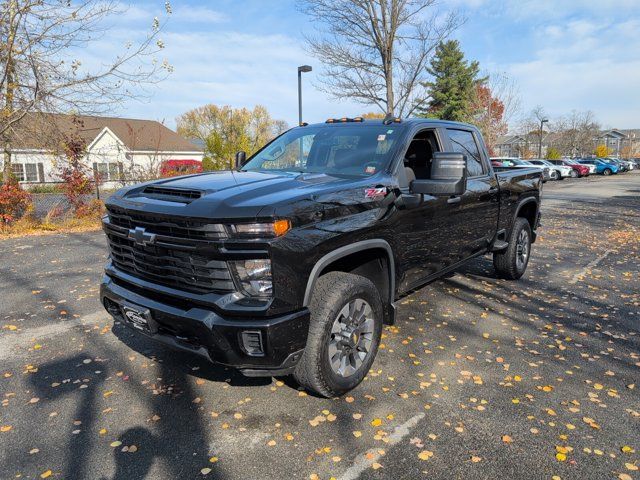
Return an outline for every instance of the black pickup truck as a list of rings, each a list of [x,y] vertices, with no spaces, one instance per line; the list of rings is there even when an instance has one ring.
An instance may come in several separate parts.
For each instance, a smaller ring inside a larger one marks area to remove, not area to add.
[[[239,151],[236,169],[165,179],[122,189],[108,199],[103,223],[110,254],[101,286],[101,303],[116,320],[169,345],[236,368],[248,376],[275,376],[293,374],[300,384],[324,396],[338,396],[358,385],[367,373],[377,352],[383,326],[395,321],[395,302],[402,296],[461,266],[467,260],[492,252],[497,274],[514,280],[524,274],[538,226],[542,183],[540,169],[493,169],[478,129],[465,124],[423,119],[368,120],[343,118],[312,125],[303,124],[284,133],[248,159]]]

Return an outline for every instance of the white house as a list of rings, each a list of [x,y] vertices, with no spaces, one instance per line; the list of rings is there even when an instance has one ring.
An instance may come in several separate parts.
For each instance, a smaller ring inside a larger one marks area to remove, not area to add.
[[[99,174],[104,182],[109,183],[125,180],[142,180],[158,176],[163,162],[170,160],[191,160],[202,161],[203,153],[200,147],[156,121],[110,117],[39,114],[27,115],[11,133],[8,143],[13,173],[20,182],[33,184],[59,181],[60,164],[66,161],[65,145],[77,145],[84,153],[82,159],[86,166]]]

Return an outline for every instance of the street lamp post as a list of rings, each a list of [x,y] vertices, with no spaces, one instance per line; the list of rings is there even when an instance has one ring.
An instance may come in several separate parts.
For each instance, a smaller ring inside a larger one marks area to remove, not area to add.
[[[539,143],[539,145],[538,158],[542,158],[542,141],[543,129],[543,125],[549,121],[546,117],[540,120]]]
[[[302,116],[302,73],[312,72],[312,67],[308,65],[298,66],[298,105],[299,121],[299,125],[303,123]]]

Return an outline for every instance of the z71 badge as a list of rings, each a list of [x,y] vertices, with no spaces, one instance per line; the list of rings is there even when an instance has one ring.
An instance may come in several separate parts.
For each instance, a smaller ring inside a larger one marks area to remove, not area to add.
[[[387,187],[373,187],[365,189],[365,198],[369,198],[375,200],[379,200],[384,198],[388,194],[388,190]]]

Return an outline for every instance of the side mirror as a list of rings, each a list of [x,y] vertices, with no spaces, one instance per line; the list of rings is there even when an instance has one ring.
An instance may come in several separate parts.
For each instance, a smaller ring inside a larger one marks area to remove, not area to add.
[[[410,191],[414,193],[427,194],[437,196],[463,195],[466,190],[467,178],[467,160],[466,156],[460,153],[452,152],[435,152],[433,156],[431,168],[431,179],[415,180],[411,182]]]
[[[246,154],[244,151],[240,151],[236,153],[235,158],[235,166],[236,170],[240,169],[244,164],[246,161]]]

